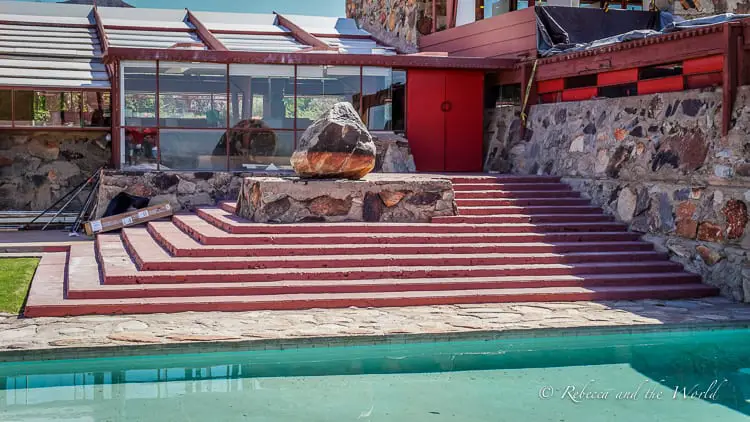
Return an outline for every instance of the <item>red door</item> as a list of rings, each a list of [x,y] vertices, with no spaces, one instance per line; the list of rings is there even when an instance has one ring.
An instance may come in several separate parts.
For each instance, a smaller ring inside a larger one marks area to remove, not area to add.
[[[483,73],[470,71],[424,70],[409,70],[407,80],[407,136],[418,171],[454,171],[469,172],[482,170],[483,120]]]
[[[418,171],[443,171],[445,158],[444,129],[444,116],[439,107],[445,98],[445,77],[444,72],[429,70],[415,70],[407,71],[407,112],[406,116],[407,120],[407,137],[415,162]]]
[[[445,114],[445,171],[452,172],[481,172],[483,167],[483,104],[484,76],[482,72],[462,71],[453,71],[447,74],[446,83],[446,108],[450,109]]]

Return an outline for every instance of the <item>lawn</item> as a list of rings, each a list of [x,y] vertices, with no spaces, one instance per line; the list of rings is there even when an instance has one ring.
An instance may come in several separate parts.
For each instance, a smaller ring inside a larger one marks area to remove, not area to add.
[[[18,314],[21,310],[25,301],[32,278],[39,262],[39,258],[0,258],[0,312],[4,312]]]

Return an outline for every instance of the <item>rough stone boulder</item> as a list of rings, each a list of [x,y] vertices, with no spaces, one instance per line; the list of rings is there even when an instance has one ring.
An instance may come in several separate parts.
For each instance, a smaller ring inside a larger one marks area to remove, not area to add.
[[[371,136],[355,110],[350,103],[342,102],[336,104],[319,119],[314,122],[302,135],[297,148],[291,158],[291,163],[296,173],[302,177],[311,178],[337,178],[360,179],[375,168],[376,154],[376,148]]]

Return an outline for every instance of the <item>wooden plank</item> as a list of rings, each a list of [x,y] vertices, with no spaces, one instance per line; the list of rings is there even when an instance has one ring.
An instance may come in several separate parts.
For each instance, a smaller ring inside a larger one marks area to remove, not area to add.
[[[592,98],[596,96],[598,91],[597,87],[587,87],[583,88],[569,89],[562,91],[562,101],[578,101],[587,100]]]
[[[564,79],[560,78],[560,79],[549,80],[543,81],[539,81],[537,88],[538,93],[543,94],[561,91],[565,90],[564,89]]]
[[[716,72],[712,73],[706,73],[702,74],[688,75],[685,77],[687,89],[694,89],[710,87],[717,87],[722,85],[723,77],[722,72]]]
[[[627,69],[615,71],[599,73],[597,76],[597,85],[602,86],[619,85],[619,84],[635,82],[638,80],[638,69],[635,68],[631,69]]]
[[[463,37],[446,41],[444,42],[421,48],[420,51],[443,51],[451,53],[478,47],[496,44],[502,44],[514,39],[529,37],[533,37],[536,43],[536,26],[525,23],[516,25],[503,27],[493,28],[479,34],[469,37]]]
[[[603,49],[573,58],[541,61],[539,65],[539,78],[545,80],[596,73],[607,71],[650,66],[658,64],[682,61],[688,59],[697,58],[723,53],[724,49],[724,42],[721,30],[710,33],[641,45],[636,48],[630,48],[615,50]],[[633,44],[638,42],[634,41],[625,44]]]
[[[513,26],[514,25],[524,24],[536,27],[536,17],[534,8],[528,8],[503,14],[446,30],[434,33],[420,37],[418,42],[420,50],[423,51],[431,46],[462,38],[475,36],[494,29]]]
[[[467,46],[467,48],[451,52],[450,56],[473,57],[488,57],[507,56],[515,54],[525,53],[531,51],[536,52],[537,44],[535,36],[526,36],[519,38],[515,38],[502,41],[481,46],[471,47]]]
[[[173,215],[173,209],[167,201],[167,203],[156,205],[103,218],[102,219],[89,221],[84,224],[85,233],[90,236],[94,234],[106,232],[136,225]]]
[[[682,75],[679,75],[662,78],[651,79],[639,81],[637,85],[638,89],[638,95],[653,94],[653,93],[682,91],[684,88],[684,79]]]
[[[694,59],[685,60],[683,63],[683,74],[686,75],[706,73],[717,72],[721,72],[723,69],[724,59],[724,55],[715,55]]]

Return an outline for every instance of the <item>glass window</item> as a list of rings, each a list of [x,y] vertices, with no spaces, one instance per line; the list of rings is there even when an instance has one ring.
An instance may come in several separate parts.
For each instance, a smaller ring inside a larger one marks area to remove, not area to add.
[[[220,64],[165,62],[159,62],[159,127],[188,128],[225,128],[227,124],[227,82],[226,65]]]
[[[212,170],[222,170],[227,168],[227,159],[225,130],[194,130],[172,129],[161,129],[159,133],[159,143],[161,151],[161,157],[160,170],[197,170],[201,169]]]
[[[396,132],[404,132],[406,123],[406,85],[407,75],[406,70],[393,69],[392,74],[392,124],[390,129]]]
[[[12,125],[12,90],[0,90],[0,126],[8,126]]]
[[[121,133],[124,144],[123,152],[124,158],[123,167],[140,167],[143,169],[155,169],[158,158],[157,137],[157,130],[154,128],[124,128]]]
[[[15,103],[16,113],[16,125],[23,126],[56,127],[81,127],[81,92],[26,91],[16,91],[16,99]]]
[[[323,66],[298,66],[297,75],[297,129],[305,129],[315,120],[332,107],[335,103],[344,101],[352,103],[355,109],[359,110],[360,84],[360,67],[321,65]]]
[[[265,129],[241,130],[230,130],[229,148],[230,158],[230,170],[251,170],[266,169],[271,165],[279,169],[292,169],[289,160],[294,149],[294,132],[290,130]]]
[[[156,62],[125,62],[122,67],[124,98],[122,110],[124,118],[122,119],[124,126],[156,126]]]
[[[83,124],[87,127],[107,127],[111,125],[111,97],[110,92],[102,91],[95,92],[91,91],[83,92]]]
[[[369,130],[390,130],[392,126],[392,74],[390,68],[374,67],[363,67],[362,72],[363,78],[362,82],[363,92],[362,105],[363,111],[360,113],[362,118]]]
[[[261,121],[266,127],[278,129],[292,129],[294,125],[294,111],[293,107],[294,91],[294,66],[274,65],[230,65],[230,126],[234,128],[242,128],[247,125],[247,120]]]

